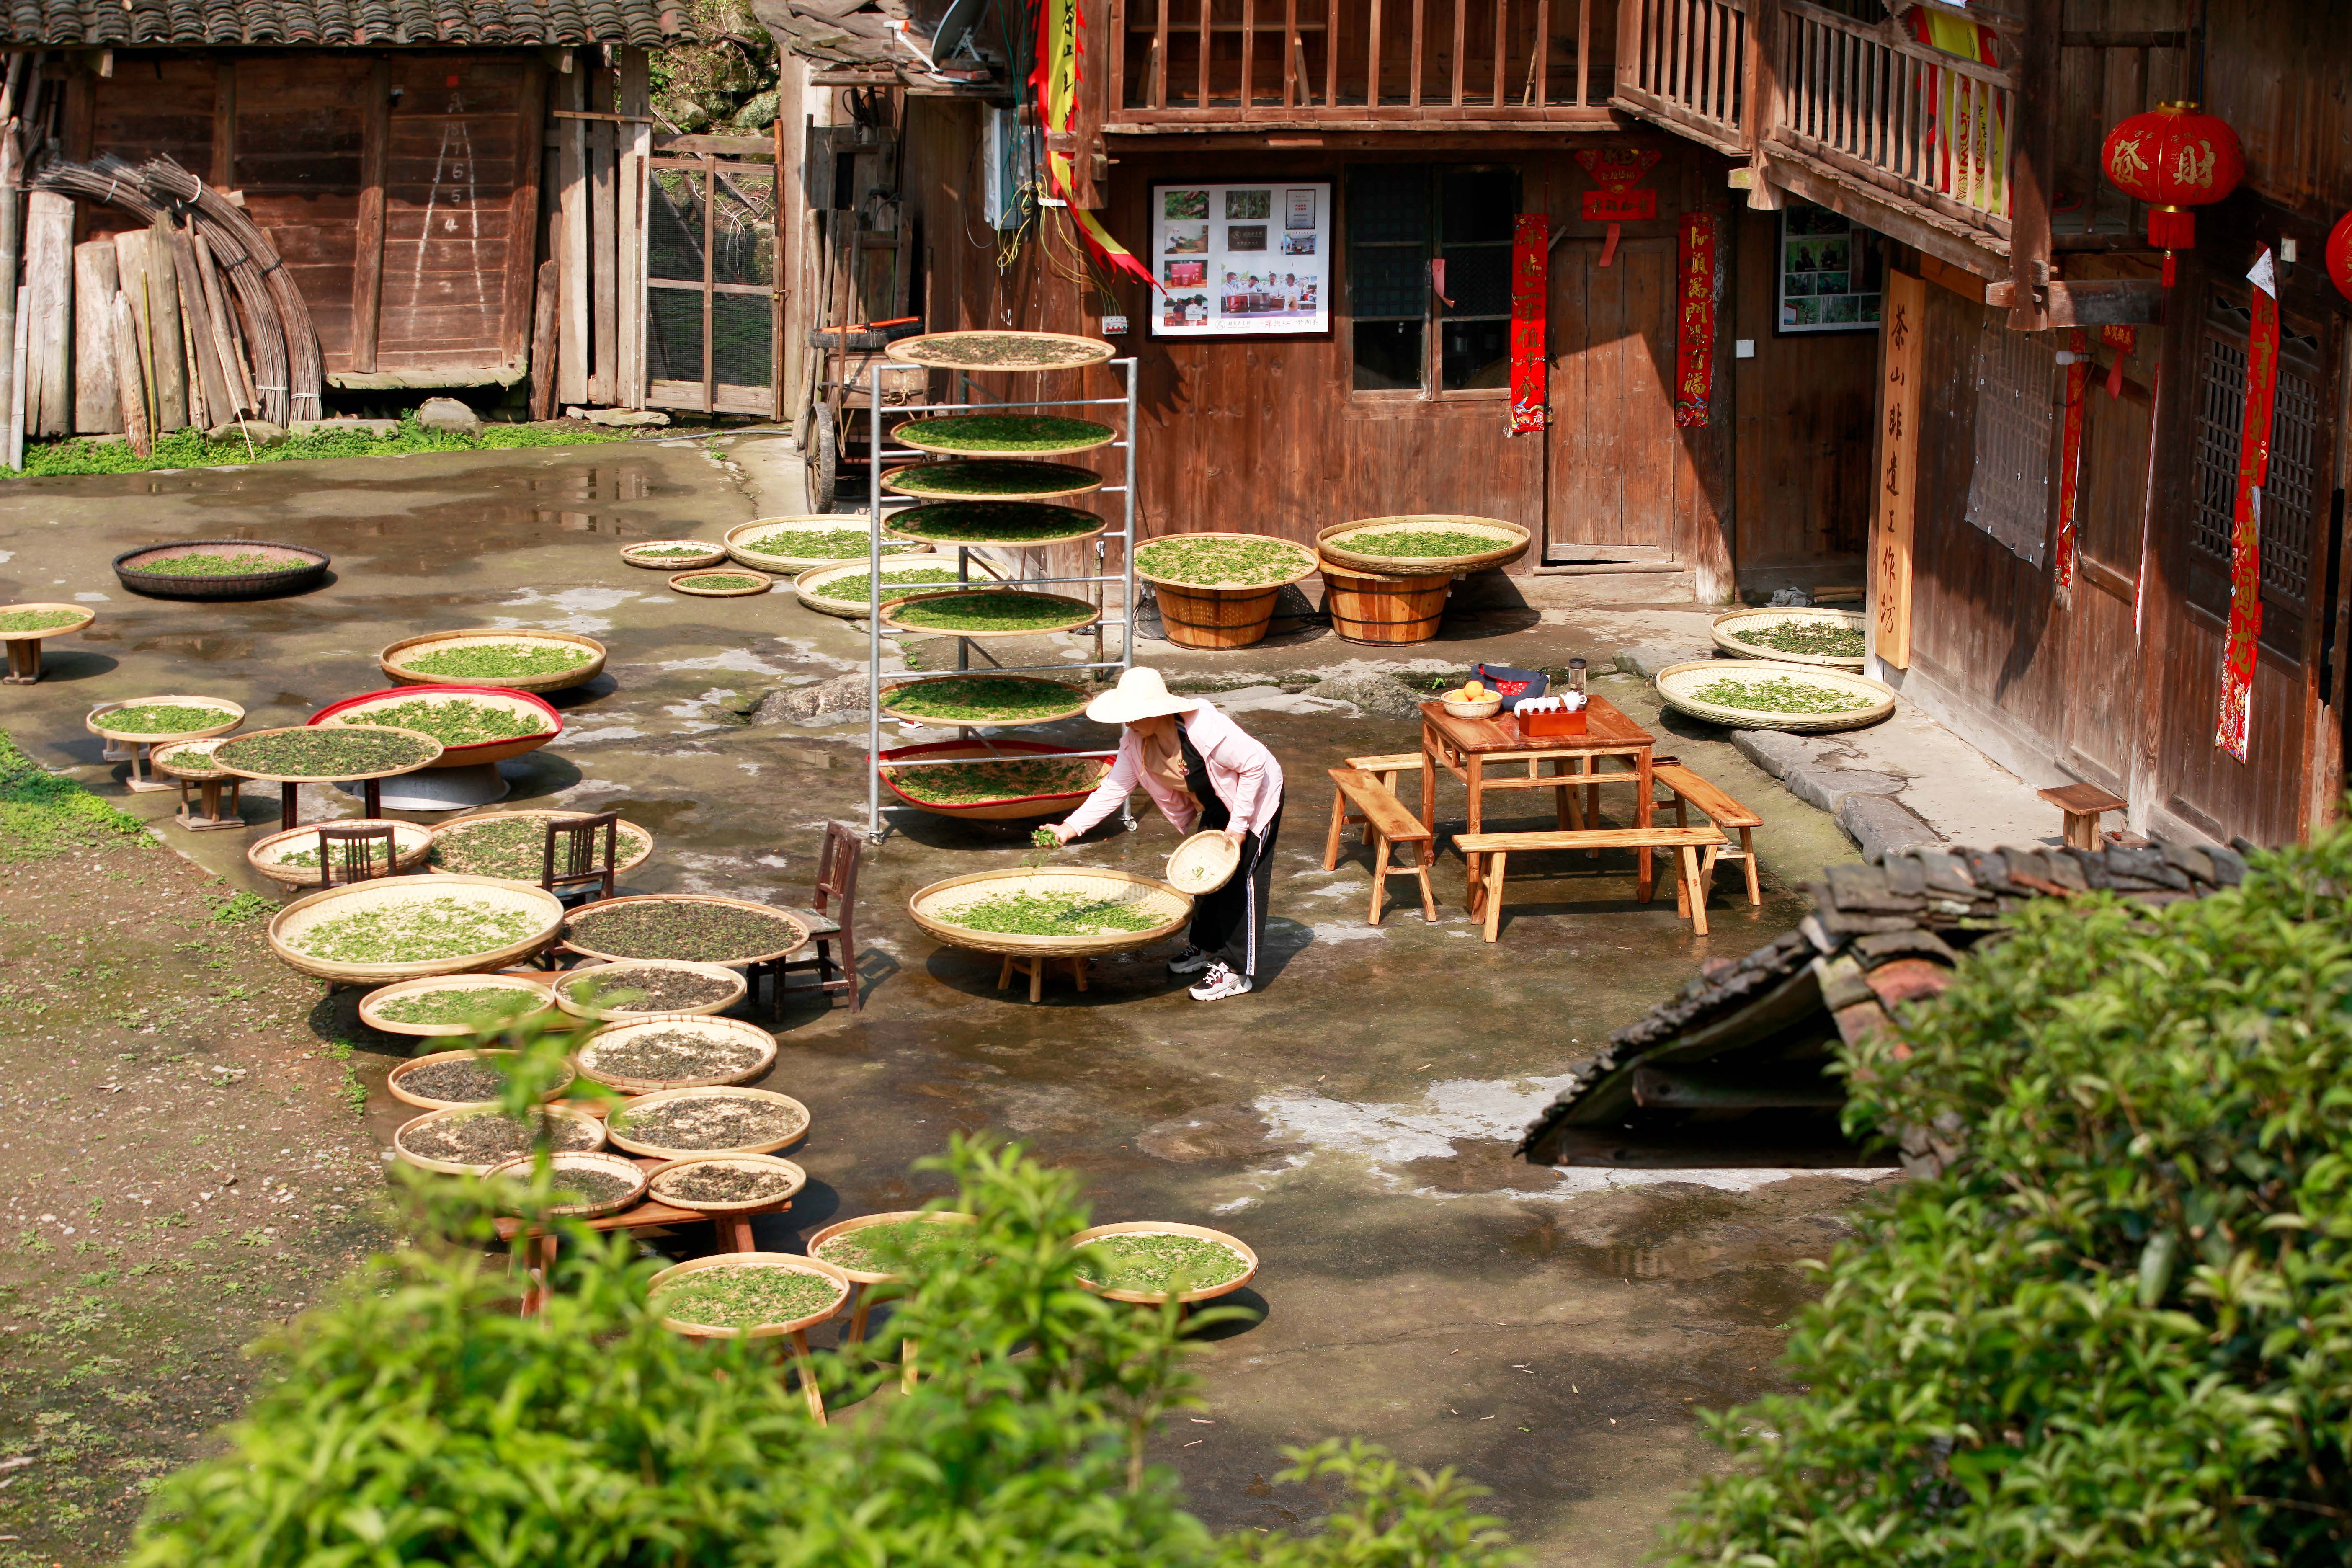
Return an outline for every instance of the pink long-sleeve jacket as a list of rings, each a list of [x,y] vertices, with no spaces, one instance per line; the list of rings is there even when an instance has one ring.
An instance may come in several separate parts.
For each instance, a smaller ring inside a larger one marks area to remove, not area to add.
[[[1259,834],[1280,807],[1284,783],[1283,773],[1272,752],[1205,700],[1179,720],[1206,764],[1212,787],[1232,810],[1231,828]],[[1191,833],[1199,815],[1188,793],[1168,779],[1149,773],[1143,765],[1141,736],[1135,729],[1123,728],[1117,756],[1107,777],[1065,822],[1073,837],[1084,833],[1117,809],[1139,783],[1180,832]]]

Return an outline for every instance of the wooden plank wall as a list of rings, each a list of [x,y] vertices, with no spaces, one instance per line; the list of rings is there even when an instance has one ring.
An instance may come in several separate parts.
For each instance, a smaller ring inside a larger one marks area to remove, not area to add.
[[[2352,29],[2345,28],[2342,6],[2330,0],[2233,0],[2232,5],[2210,6],[2205,105],[2236,130],[2247,157],[2248,183],[2268,199],[2307,218],[2328,225],[2352,204],[2352,106],[2343,89],[2352,78]]]

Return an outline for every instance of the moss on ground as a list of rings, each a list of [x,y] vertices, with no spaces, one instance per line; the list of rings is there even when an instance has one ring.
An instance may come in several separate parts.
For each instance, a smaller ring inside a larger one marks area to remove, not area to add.
[[[48,772],[20,749],[5,731],[0,731],[0,862],[39,859],[115,837],[142,834],[142,825],[66,776]]]

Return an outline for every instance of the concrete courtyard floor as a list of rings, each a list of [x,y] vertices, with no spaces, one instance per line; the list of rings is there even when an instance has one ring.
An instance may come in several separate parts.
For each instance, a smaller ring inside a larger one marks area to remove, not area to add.
[[[1160,1437],[1202,1515],[1221,1527],[1283,1527],[1296,1500],[1268,1487],[1285,1445],[1340,1434],[1373,1437],[1416,1465],[1457,1465],[1482,1483],[1539,1563],[1631,1565],[1650,1552],[1676,1492],[1717,1463],[1696,1415],[1769,1388],[1782,1325],[1808,1294],[1799,1260],[1825,1255],[1874,1171],[1548,1172],[1513,1160],[1510,1142],[1577,1062],[1713,958],[1742,954],[1801,916],[1801,882],[1853,851],[1827,816],[1794,799],[1710,729],[1660,716],[1644,683],[1610,676],[1598,686],[1686,762],[1763,814],[1764,906],[1748,909],[1727,874],[1705,939],[1675,917],[1671,894],[1636,904],[1630,859],[1559,861],[1515,879],[1502,942],[1486,945],[1463,910],[1459,858],[1441,862],[1437,924],[1407,909],[1368,927],[1366,855],[1320,869],[1328,768],[1348,754],[1412,748],[1414,726],[1315,698],[1316,679],[1411,664],[1458,669],[1476,658],[1549,666],[1660,638],[1651,613],[1631,608],[1461,622],[1391,662],[1322,633],[1239,655],[1160,657],[1171,674],[1236,685],[1235,716],[1276,749],[1290,779],[1261,993],[1208,1006],[1191,1002],[1154,952],[1101,965],[1089,993],[1051,983],[1041,1005],[994,989],[995,961],[935,946],[904,913],[908,895],[938,878],[1012,862],[1024,831],[899,812],[862,870],[859,935],[866,1011],[787,1000],[772,1086],[813,1108],[806,1195],[760,1234],[778,1249],[835,1217],[913,1205],[935,1190],[908,1168],[958,1129],[1003,1132],[1087,1176],[1097,1220],[1166,1217],[1229,1227],[1265,1259],[1251,1294],[1264,1321],[1218,1338],[1202,1358],[1211,1407]],[[863,720],[747,723],[761,696],[861,668],[865,634],[777,594],[740,600],[687,599],[614,554],[628,539],[702,536],[798,502],[760,491],[779,458],[743,439],[23,482],[0,494],[0,600],[88,600],[100,614],[89,633],[54,642],[41,684],[0,689],[0,722],[36,760],[86,782],[230,887],[273,892],[243,865],[244,834],[189,835],[167,825],[170,795],[126,795],[80,717],[95,702],[165,692],[214,693],[246,704],[248,728],[299,722],[329,700],[382,688],[375,650],[415,631],[483,624],[589,632],[613,650],[602,677],[558,698],[567,734],[516,764],[509,805],[616,808],[657,837],[625,891],[700,891],[803,904],[825,820],[864,818]],[[108,561],[133,544],[232,534],[316,544],[336,556],[333,583],[300,598],[218,605],[138,598],[116,585]],[[406,1045],[357,1024],[352,993],[310,992],[278,1024],[285,1062],[348,1037],[379,1145],[405,1115],[380,1084]],[[1176,834],[1155,816],[1132,834],[1106,824],[1067,858],[1156,873]],[[305,816],[355,816],[356,802],[314,788]],[[277,801],[262,789],[244,807],[257,831],[276,825]],[[1459,822],[1462,795],[1449,784],[1438,815]],[[1109,732],[1076,722],[1060,732],[1105,743]]]

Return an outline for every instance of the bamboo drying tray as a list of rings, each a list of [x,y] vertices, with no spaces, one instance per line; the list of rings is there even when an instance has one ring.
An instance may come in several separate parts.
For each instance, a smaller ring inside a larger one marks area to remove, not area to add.
[[[940,728],[960,727],[1011,728],[1054,722],[1082,713],[1091,700],[1090,692],[1069,683],[1020,676],[994,677],[985,670],[965,672],[976,679],[994,679],[1059,688],[1071,695],[1068,706],[1033,716],[961,719],[928,716],[906,712],[893,707],[893,696],[940,682],[936,679],[902,681],[884,688],[881,696],[882,712],[905,722]]]
[[[1059,498],[1093,492],[1106,482],[1103,475],[1074,466],[1049,462],[1032,462],[1011,457],[1001,458],[967,458],[908,465],[884,472],[882,485],[894,492],[932,500],[1050,501]],[[982,492],[938,488],[932,478],[983,461],[1035,469],[1034,488],[1018,490],[995,490]]]
[[[287,905],[269,921],[265,936],[278,958],[299,972],[333,982],[378,985],[404,980],[496,970],[538,953],[556,940],[565,912],[554,895],[530,884],[482,877],[444,874],[429,876],[383,878],[312,892]],[[338,962],[302,954],[289,945],[289,940],[327,918],[393,900],[426,900],[451,897],[534,913],[541,924],[530,935],[485,952],[443,958],[371,963]]]
[[[379,652],[378,664],[387,677],[406,686],[443,684],[446,678],[432,673],[406,669],[401,661],[455,647],[519,643],[556,645],[583,650],[590,655],[586,662],[572,668],[546,675],[498,679],[475,677],[472,683],[517,691],[547,692],[585,684],[603,671],[608,656],[605,647],[596,639],[581,635],[534,628],[475,627],[418,635],[394,642]]]
[[[383,1033],[419,1037],[437,1037],[471,1034],[471,1026],[464,1023],[419,1024],[390,1020],[382,1011],[388,1005],[413,996],[440,990],[509,990],[532,993],[542,1005],[532,1012],[543,1014],[548,997],[547,982],[525,975],[476,973],[427,978],[394,984],[373,990],[361,999],[358,1014],[364,1024]],[[561,1094],[562,1086],[557,1086],[549,1098]],[[409,1103],[426,1104],[424,1100],[410,1099]],[[517,1014],[517,1020],[533,1015]],[[395,1077],[405,1068],[394,1068]]]
[[[834,1223],[809,1236],[806,1245],[812,1258],[825,1242],[860,1229],[881,1225],[910,1222],[966,1225],[977,1224],[974,1215],[950,1211],[931,1210],[924,1211],[899,1211],[869,1215]],[[898,1276],[854,1268],[840,1264],[830,1264],[856,1284],[867,1286],[896,1281]]]
[[[586,1019],[635,1023],[648,1019],[718,1015],[744,998],[749,985],[743,974],[722,965],[688,961],[640,959],[583,965],[562,973],[553,984],[552,994],[558,1007],[566,1014]],[[568,993],[572,983],[584,978],[606,984],[614,969],[648,969],[677,970],[731,984],[732,994],[718,1001],[690,1007],[647,1012],[595,1008],[574,1001]]]
[[[600,900],[574,912],[583,917],[634,903],[693,903],[714,904],[757,911],[765,916],[781,918],[790,928],[794,939],[787,946],[770,952],[731,956],[722,960],[702,961],[734,967],[771,963],[785,957],[809,942],[806,924],[790,912],[759,902],[711,895],[677,894],[655,894]],[[562,944],[565,950],[583,956],[611,962],[648,962],[626,954],[599,951],[580,944],[566,929]]]
[[[1080,630],[1094,624],[1101,612],[1089,602],[1071,595],[1045,594],[1013,587],[987,589],[951,589],[940,593],[916,594],[884,602],[881,617],[885,626],[915,635],[952,637],[975,638],[1047,636]],[[1031,597],[1058,601],[1070,606],[1070,616],[1065,622],[1001,630],[948,628],[910,625],[898,618],[907,606],[913,604],[961,596],[1020,591]]]
[[[220,743],[218,739],[193,741],[181,740],[157,745],[150,760],[155,770],[175,778],[190,782],[226,779],[233,776],[226,769],[212,765],[197,767],[168,761],[184,752],[200,752],[209,759],[213,749]]]
[[[903,800],[920,810],[966,820],[1022,820],[1063,814],[1089,795],[1111,765],[1106,758],[1088,759],[1096,764],[1094,783],[1081,789],[966,804],[948,804],[924,800],[901,789],[891,761],[963,759],[977,761],[1011,761],[1071,755],[1072,748],[1044,743],[1012,741],[959,741],[887,749],[881,753],[883,783]],[[902,769],[911,780],[932,769]]]
[[[654,1172],[647,1190],[653,1198],[670,1206],[706,1215],[751,1214],[785,1206],[806,1184],[806,1172],[795,1163],[771,1155],[724,1153],[694,1155],[671,1161]],[[741,1201],[699,1200],[688,1201],[664,1191],[664,1179],[692,1167],[712,1164],[736,1169],[776,1170],[785,1173],[790,1184],[784,1192],[765,1197]]]
[[[394,835],[394,858],[392,875],[412,870],[425,862],[432,843],[432,832],[422,826],[394,819],[355,818],[317,823],[273,832],[251,843],[245,855],[251,868],[267,879],[290,888],[318,887],[322,881],[322,867],[285,864],[281,857],[317,847],[320,828],[393,828]]]
[[[404,775],[433,766],[444,750],[437,740],[423,732],[388,725],[339,725],[337,732],[396,734],[425,742],[433,751],[423,761],[396,768],[359,773],[338,771],[311,774],[270,773],[239,767],[215,751],[215,761],[226,772],[246,779],[285,784],[354,782]],[[279,734],[307,733],[310,725],[284,726],[247,732],[223,745]]]
[[[541,809],[504,810],[483,809],[453,817],[429,829],[436,846],[444,837],[455,836],[457,830],[487,821],[531,820],[541,822],[581,818],[593,813]],[[616,824],[614,872],[616,877],[635,868],[648,858],[656,844],[650,831],[625,819]]]
[[[749,1084],[764,1076],[773,1065],[777,1048],[775,1037],[759,1026],[740,1020],[693,1014],[675,1013],[646,1016],[618,1024],[608,1023],[572,1055],[577,1074],[628,1096],[647,1096],[672,1089],[730,1087]],[[598,1064],[604,1049],[627,1043],[637,1036],[664,1031],[677,1031],[715,1040],[735,1039],[756,1047],[760,1054],[750,1065],[734,1072],[689,1079],[649,1079],[629,1077],[602,1068]]]
[[[68,612],[79,618],[56,626],[24,631],[0,631],[0,645],[7,651],[7,672],[4,679],[6,685],[25,685],[38,682],[43,666],[43,642],[47,638],[82,632],[95,618],[95,612],[87,606],[38,601],[0,605],[0,615],[15,612]]]
[[[763,518],[730,529],[725,535],[726,553],[740,564],[767,573],[796,573],[821,566],[838,565],[867,561],[871,554],[870,547],[852,556],[782,554],[754,550],[745,542],[772,531],[823,533],[835,531],[871,532],[870,520],[862,514],[797,514]],[[885,542],[881,551],[886,561],[894,553],[903,552],[903,548]]]
[[[1174,1294],[1175,1300],[1189,1303],[1216,1299],[1239,1289],[1252,1281],[1261,1264],[1255,1250],[1234,1236],[1212,1228],[1173,1222],[1139,1221],[1117,1223],[1090,1227],[1070,1238],[1073,1249],[1101,1238],[1119,1235],[1173,1235],[1207,1240],[1233,1249],[1246,1260],[1246,1268],[1239,1277],[1222,1285]],[[1077,1281],[1083,1289],[1106,1299],[1140,1305],[1161,1305],[1172,1298],[1171,1292],[1145,1292],[1095,1286],[1082,1278]]]
[[[1129,872],[1107,869],[1066,869],[1006,868],[952,877],[922,888],[909,899],[908,911],[922,929],[944,943],[976,951],[1025,957],[1072,957],[1132,951],[1171,935],[1192,918],[1192,898],[1167,883]],[[955,910],[996,896],[1024,891],[1040,894],[1054,892],[1136,903],[1156,917],[1154,925],[1142,930],[1066,935],[1032,935],[979,931],[954,923]]]
[[[1196,898],[1223,887],[1239,868],[1240,850],[1222,830],[1203,830],[1186,837],[1170,855],[1166,865],[1167,881]]]
[[[725,1153],[768,1154],[793,1143],[807,1134],[811,1121],[807,1108],[794,1098],[773,1091],[739,1087],[698,1086],[655,1090],[639,1097],[614,1112],[625,1121],[629,1114],[642,1113],[662,1105],[698,1098],[749,1098],[779,1103],[795,1116],[797,1125],[784,1136],[752,1145],[726,1149],[674,1149],[638,1141],[604,1123],[605,1132],[614,1145],[634,1153],[673,1160],[695,1155]]]
[[[403,1124],[394,1134],[394,1148],[399,1159],[415,1167],[438,1173],[481,1176],[504,1160],[476,1166],[430,1158],[409,1151],[406,1141],[413,1132],[434,1123],[477,1114],[499,1114],[495,1110],[471,1105],[429,1111]],[[576,1152],[584,1152],[602,1146],[605,1134],[604,1123],[588,1115],[559,1106],[543,1106],[543,1115],[557,1121],[578,1123],[595,1131],[596,1142]]]
[[[396,1064],[387,1075],[386,1087],[395,1100],[425,1110],[477,1108],[490,1102],[446,1100],[425,1096],[406,1087],[404,1080],[423,1067],[446,1061],[473,1059],[491,1056],[514,1054],[509,1050],[495,1047],[482,1050],[460,1049],[434,1052]],[[542,1104],[561,1097],[565,1086],[557,1085],[545,1091],[541,1097]],[[366,1017],[366,1003],[383,997],[381,991],[362,1001],[362,1018]],[[399,1032],[418,1033],[425,1026],[402,1026]],[[435,1032],[445,1032],[450,1026],[434,1026]],[[388,1028],[384,1024],[373,1024],[376,1028]]]
[[[676,574],[668,579],[667,585],[671,590],[685,595],[718,598],[749,596],[768,593],[774,579],[764,572],[738,567],[722,573],[707,568],[692,569]],[[753,585],[746,587],[708,588],[690,585],[692,579],[719,575],[750,577],[756,580]]]
[[[676,1332],[698,1338],[771,1337],[804,1334],[806,1330],[835,1317],[848,1298],[852,1283],[846,1274],[833,1266],[803,1256],[753,1251],[715,1254],[676,1264],[655,1274],[648,1282],[648,1294],[656,1298],[662,1288],[704,1269],[732,1267],[759,1267],[776,1268],[827,1279],[838,1287],[834,1302],[822,1311],[789,1321],[759,1325],[747,1329],[698,1324],[664,1315],[663,1326]]]
[[[158,745],[181,743],[226,735],[244,721],[246,711],[242,706],[227,700],[198,695],[175,694],[144,697],[100,704],[91,709],[85,718],[86,730],[109,741],[131,744]],[[223,722],[184,731],[156,732],[131,731],[110,727],[106,721],[109,715],[128,708],[168,704],[208,708],[225,715]]]
[[[1044,458],[1072,455],[1098,449],[1117,440],[1116,429],[1094,421],[1079,420],[1071,422],[1090,425],[1098,434],[1089,438],[1050,447],[1010,448],[990,448],[954,445],[928,431],[925,427],[991,416],[983,413],[965,413],[937,418],[910,420],[896,426],[889,434],[893,443],[939,456],[1004,458]]]
[[[1138,563],[1135,574],[1139,579],[1160,586],[1171,586],[1201,592],[1218,592],[1240,595],[1269,594],[1313,575],[1320,567],[1314,551],[1295,542],[1244,531],[1224,531],[1163,534],[1138,542],[1137,549],[1139,555],[1155,544],[1231,539],[1253,544],[1272,544],[1286,547],[1296,558],[1296,568],[1289,574],[1270,582],[1245,584],[1224,582],[1210,583],[1155,574]]]
[[[491,763],[524,755],[553,742],[564,728],[560,712],[535,696],[510,688],[460,684],[404,685],[343,700],[319,710],[306,722],[309,727],[321,727],[344,718],[417,700],[462,700],[539,721],[545,728],[532,734],[445,746],[439,757],[424,766],[429,770]]]
[[[1835,626],[1867,634],[1868,617],[1858,612],[1813,607],[1767,607],[1735,610],[1716,617],[1710,627],[1716,647],[1738,658],[1859,671],[1865,667],[1865,655],[1831,656],[1784,651],[1744,639],[1742,633],[1788,625]]]
[[[1342,567],[1401,576],[1457,574],[1508,564],[1526,553],[1533,536],[1526,527],[1495,519],[1453,514],[1410,514],[1354,521],[1319,531],[1316,545],[1323,557]],[[1349,547],[1348,541],[1360,534],[1402,529],[1459,531],[1494,540],[1492,548],[1457,556],[1443,557],[1391,556]]]
[[[1895,712],[1895,694],[1892,688],[1854,672],[1821,667],[1795,667],[1782,662],[1756,659],[1699,659],[1671,665],[1658,673],[1654,682],[1664,704],[1695,718],[1730,728],[1816,733],[1854,729],[1879,722]],[[1781,679],[1871,699],[1869,707],[1833,712],[1790,712],[1732,707],[1703,700],[1694,694],[1698,689],[1724,678],[1752,681]]]
[[[1108,361],[1115,352],[1108,342],[1064,333],[971,330],[934,332],[898,340],[884,348],[885,356],[897,362],[934,369],[992,373],[1014,373],[1076,370]],[[1037,347],[1031,363],[982,361],[973,354],[974,340],[1023,340]]]
[[[845,618],[861,618],[872,607],[865,597],[853,600],[825,597],[822,590],[831,582],[866,574],[870,563],[863,560],[803,571],[793,582],[799,603],[818,613]],[[893,588],[887,584],[888,573],[902,568],[954,568],[957,557],[952,553],[921,552],[884,557],[883,566],[887,595],[923,592],[929,588],[962,586],[950,579],[948,583],[930,584],[913,584]],[[984,562],[971,563],[992,578],[1001,580],[1001,575]]]
[[[604,1151],[551,1152],[549,1158],[556,1189],[562,1189],[562,1172],[576,1170],[595,1170],[624,1177],[633,1183],[629,1189],[602,1202],[550,1206],[546,1215],[592,1219],[632,1207],[645,1197],[649,1178],[646,1170],[634,1160]],[[535,1159],[526,1154],[489,1167],[484,1173],[486,1179],[529,1180],[533,1173]]]
[[[885,517],[885,531],[892,536],[938,548],[960,545],[974,548],[1031,548],[1083,542],[1099,536],[1109,526],[1107,519],[1081,509],[1041,502],[997,501],[991,500],[961,500],[929,503],[897,511]],[[939,532],[926,531],[938,523],[937,514],[962,506],[1001,506],[1054,518],[1061,523],[1081,525],[1073,532],[1041,533],[1034,537],[961,534],[943,527]]]
[[[113,557],[112,567],[122,587],[149,596],[214,601],[243,599],[309,590],[322,584],[332,560],[326,552],[307,547],[246,539],[205,539],[138,547]],[[257,571],[225,576],[194,576],[144,570],[148,561],[210,552],[225,554],[266,556],[278,564]]]
[[[646,541],[621,547],[619,552],[624,562],[631,566],[652,570],[671,571],[708,568],[729,559],[725,545],[695,540],[672,539]],[[691,544],[704,552],[694,556],[679,555],[641,559],[641,552],[649,550]]]

